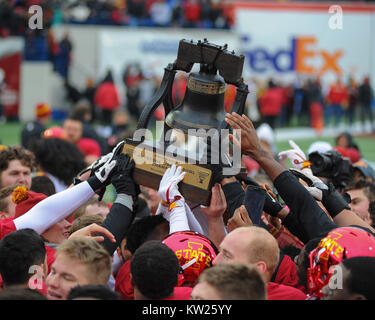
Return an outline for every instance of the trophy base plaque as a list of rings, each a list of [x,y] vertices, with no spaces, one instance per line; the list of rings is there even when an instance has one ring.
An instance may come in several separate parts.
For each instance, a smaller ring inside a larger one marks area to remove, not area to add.
[[[164,149],[144,142],[135,141],[131,139],[126,139],[122,152],[129,155],[135,162],[135,167],[133,171],[133,179],[138,184],[158,190],[161,179],[166,170],[173,164],[181,166],[186,173],[184,179],[179,183],[178,187],[185,200],[207,206],[209,205],[211,196],[211,189],[213,185],[213,174],[209,165],[196,163],[193,159],[186,157],[180,157],[168,156]]]

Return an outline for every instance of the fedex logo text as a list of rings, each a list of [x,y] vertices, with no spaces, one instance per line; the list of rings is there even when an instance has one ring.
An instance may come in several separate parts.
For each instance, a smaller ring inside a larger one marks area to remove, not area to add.
[[[294,71],[299,73],[310,74],[323,74],[329,71],[339,75],[342,73],[339,63],[339,59],[343,56],[343,50],[338,50],[331,52],[319,48],[317,39],[313,36],[308,36],[304,37],[296,37],[292,38],[288,47],[284,49],[279,49],[272,52],[268,48],[260,47],[248,50],[244,49],[244,54],[248,60],[251,69],[256,72],[261,73],[269,71],[276,71],[281,73],[292,72]]]

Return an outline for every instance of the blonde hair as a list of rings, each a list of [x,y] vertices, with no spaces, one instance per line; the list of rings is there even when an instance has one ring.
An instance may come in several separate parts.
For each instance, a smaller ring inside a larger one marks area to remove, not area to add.
[[[56,250],[56,255],[63,254],[69,258],[76,259],[83,263],[87,266],[87,277],[91,284],[100,284],[107,285],[111,272],[112,263],[111,258],[106,249],[92,238],[77,237],[77,238],[68,239],[59,245]]]

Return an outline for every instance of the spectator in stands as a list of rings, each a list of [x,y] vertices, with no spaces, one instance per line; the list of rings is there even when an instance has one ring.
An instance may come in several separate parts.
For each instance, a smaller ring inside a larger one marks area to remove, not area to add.
[[[41,139],[43,133],[46,129],[46,125],[47,125],[51,118],[52,110],[48,104],[44,103],[39,103],[35,108],[35,114],[36,120],[27,123],[24,127],[21,132],[21,145],[25,148],[30,148],[30,144],[33,140],[37,139]]]
[[[61,41],[59,43],[59,49],[58,53],[55,57],[55,68],[58,73],[62,76],[64,80],[68,80],[69,78],[69,68],[71,60],[71,53],[73,49],[73,46],[68,32],[66,32],[63,37]]]
[[[129,113],[121,109],[119,109],[114,112],[113,118],[113,122],[111,134],[107,141],[109,146],[113,148],[123,137],[127,132],[131,132],[129,125]],[[133,136],[132,134],[129,136]]]
[[[369,77],[365,77],[362,84],[358,87],[358,101],[361,119],[363,128],[365,128],[365,123],[366,119],[370,120],[372,131],[375,132],[375,127],[372,108],[371,104],[372,104],[374,97],[374,93],[372,88],[370,84],[370,80]]]
[[[139,65],[135,64],[130,64],[126,66],[126,67],[123,73],[122,78],[123,83],[126,89],[126,94],[125,98],[126,104],[126,108],[129,113],[132,117],[134,121],[138,121],[141,113],[141,100],[140,83],[142,79],[142,74]]]
[[[88,138],[83,138],[83,123],[81,119],[73,117],[69,117],[64,120],[62,127],[66,134],[66,140],[71,143],[77,146],[84,156],[84,159],[87,165],[91,164],[101,156],[101,149],[99,144],[95,140]]]
[[[183,1],[183,16],[184,18],[183,27],[198,27],[198,24],[201,18],[201,5],[198,0],[185,0],[187,1]]]
[[[65,92],[65,96],[66,100],[72,104],[74,104],[78,103],[81,98],[81,93],[69,80],[65,80],[64,83]]]
[[[348,91],[344,84],[342,82],[340,78],[337,78],[336,82],[330,86],[328,94],[326,98],[326,102],[328,106],[326,107],[325,122],[326,125],[330,125],[331,118],[334,114],[335,118],[334,126],[338,126],[341,121],[343,115],[344,109],[346,109],[348,105],[349,100]]]
[[[281,112],[282,105],[283,101],[283,93],[281,89],[274,83],[272,79],[268,83],[268,89],[264,93],[259,99],[260,111],[263,118],[263,121],[270,125],[273,130],[276,126],[276,121]]]
[[[32,186],[31,185],[31,174],[35,168],[35,156],[28,150],[20,146],[12,146],[0,150],[0,187],[4,187],[9,186],[15,184],[22,184],[28,187]]]
[[[352,163],[354,163],[360,160],[361,156],[358,145],[356,144],[352,135],[348,132],[344,132],[342,133],[336,137],[336,145],[333,147],[344,157],[345,157],[349,158]]]
[[[319,132],[323,129],[323,125],[324,125],[323,121],[324,105],[324,99],[320,82],[319,78],[315,79],[317,80],[309,79],[306,86],[306,97],[309,110],[310,120],[310,126],[314,128]]]
[[[98,143],[101,149],[101,154],[105,154],[109,151],[106,143],[104,139],[97,133],[92,123],[92,113],[89,105],[83,102],[80,102],[74,106],[71,114],[71,118],[78,119],[82,122],[83,126],[82,134],[82,138],[86,138],[94,140]]]
[[[117,109],[120,105],[119,97],[116,86],[114,82],[111,69],[110,71],[109,69],[103,81],[97,88],[95,94],[94,101],[96,106],[101,110],[102,114],[101,120],[104,125],[111,125],[112,121],[112,117],[113,111]]]
[[[155,0],[150,7],[150,12],[149,12],[151,19],[157,28],[158,27],[167,27],[170,25],[172,14],[172,8],[166,0]]]
[[[82,98],[87,100],[88,103],[90,107],[91,113],[90,123],[94,123],[93,122],[98,119],[97,110],[95,106],[94,99],[96,88],[93,77],[88,77],[86,82],[86,86],[83,92],[82,93]]]
[[[349,127],[352,127],[355,119],[357,107],[358,99],[358,86],[355,80],[351,77],[350,76],[347,87],[348,93],[348,106],[346,110],[345,111],[345,116],[347,120]]]

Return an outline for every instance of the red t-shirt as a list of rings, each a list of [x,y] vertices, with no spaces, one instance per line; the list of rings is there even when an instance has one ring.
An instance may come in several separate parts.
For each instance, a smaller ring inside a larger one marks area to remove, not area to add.
[[[3,219],[0,220],[0,240],[11,232],[16,231],[16,227],[13,220],[15,219],[12,216],[11,218],[7,218]]]
[[[95,140],[88,138],[82,138],[78,141],[77,145],[82,153],[86,156],[89,155],[94,155],[98,157],[102,156],[101,155],[101,149],[99,145]]]
[[[115,291],[119,293],[120,295],[120,299],[123,300],[134,300],[134,292],[130,279],[130,261],[132,260],[127,260],[121,267],[117,273],[115,280]]]
[[[300,290],[293,287],[280,284],[272,282],[269,282],[267,286],[267,293],[268,299],[266,300],[306,300],[307,297],[305,293],[304,293]]]
[[[298,287],[298,278],[296,270],[296,266],[292,259],[287,255],[284,255],[283,259],[281,262],[276,274],[275,281],[275,283],[282,284],[287,286]]]

